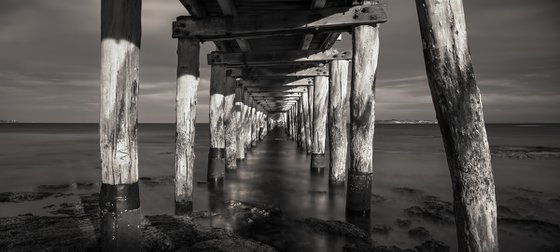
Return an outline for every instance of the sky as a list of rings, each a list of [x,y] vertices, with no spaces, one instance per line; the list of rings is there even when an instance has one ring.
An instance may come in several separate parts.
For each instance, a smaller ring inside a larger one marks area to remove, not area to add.
[[[0,0],[0,121],[9,119],[25,122],[97,122],[99,117],[100,23],[100,0]],[[492,123],[521,122],[533,123],[544,122],[560,122],[560,4],[559,0],[464,0],[470,48],[478,84],[482,94],[486,121]],[[376,119],[436,119],[426,78],[418,22],[413,0],[388,0],[388,22],[380,27],[380,54],[376,90]],[[142,14],[142,39],[140,75],[139,118],[140,123],[174,123],[175,117],[176,41],[171,38],[171,22],[177,16],[187,14],[178,0],[144,0]],[[205,55],[216,48],[208,41],[201,46],[201,79],[198,96],[197,122],[208,122],[209,72]],[[350,48],[349,34],[343,34],[343,40],[336,43],[335,48]]]

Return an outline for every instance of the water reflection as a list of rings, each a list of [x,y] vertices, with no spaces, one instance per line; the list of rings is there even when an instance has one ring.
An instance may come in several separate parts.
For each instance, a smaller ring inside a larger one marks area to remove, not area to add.
[[[100,212],[100,228],[101,238],[100,245],[102,251],[140,251],[141,245],[141,232],[140,230],[141,214],[138,183],[127,185],[116,185],[102,184],[101,189],[99,202]]]
[[[368,236],[371,234],[371,213],[370,213],[366,215],[351,213],[346,213],[346,222],[350,223],[355,225],[364,231],[365,231]]]
[[[224,191],[224,184],[222,179],[221,181],[213,182],[208,182],[207,186],[208,192],[208,198],[209,210],[212,212],[218,213],[222,212],[225,208],[224,202],[225,198]]]

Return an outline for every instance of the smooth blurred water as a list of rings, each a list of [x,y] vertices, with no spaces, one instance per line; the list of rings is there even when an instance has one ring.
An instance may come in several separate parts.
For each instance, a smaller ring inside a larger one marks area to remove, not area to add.
[[[344,220],[344,190],[330,190],[327,185],[328,175],[314,176],[309,172],[310,157],[298,149],[294,141],[289,141],[281,135],[270,136],[247,154],[247,159],[240,163],[237,172],[227,174],[223,194],[209,192],[206,183],[206,170],[209,145],[209,128],[207,124],[198,124],[196,129],[195,152],[196,156],[195,173],[194,210],[212,210],[216,202],[230,199],[263,203],[280,208],[286,216],[294,218],[303,217]],[[385,244],[411,247],[419,243],[407,235],[408,230],[395,226],[396,218],[408,218],[402,209],[418,204],[420,199],[395,192],[394,188],[408,188],[421,190],[423,195],[437,196],[446,201],[452,201],[451,182],[439,130],[437,125],[376,125],[374,145],[374,165],[375,169],[373,193],[384,198],[384,202],[374,203],[370,226],[383,225],[392,228],[389,234],[372,233],[372,239],[379,244]],[[37,191],[39,185],[90,183],[100,183],[98,128],[97,124],[0,124],[0,192],[17,191]],[[550,199],[560,198],[560,159],[530,159],[492,158],[497,190],[498,204],[507,206],[523,213],[554,224],[560,224],[560,217]],[[142,211],[145,215],[164,214],[174,214],[174,195],[172,177],[174,173],[174,124],[141,124],[139,128],[139,177],[159,178],[163,183],[141,183],[140,191]],[[529,146],[560,147],[560,125],[524,125],[495,124],[487,126],[491,146]],[[504,251],[531,251],[546,243],[550,237],[536,235],[532,236],[524,230],[500,229],[500,248]],[[438,224],[424,220],[416,220],[413,225],[426,227],[431,232],[434,239],[443,241],[456,250],[455,225]],[[43,201],[0,204],[0,216],[12,216],[22,213],[44,213],[42,207],[47,203]],[[313,249],[320,251],[338,242],[316,237]],[[515,201],[519,198],[534,199],[541,205],[526,206]],[[227,228],[231,223],[217,221],[214,225]],[[63,202],[64,198],[49,199],[48,204]]]

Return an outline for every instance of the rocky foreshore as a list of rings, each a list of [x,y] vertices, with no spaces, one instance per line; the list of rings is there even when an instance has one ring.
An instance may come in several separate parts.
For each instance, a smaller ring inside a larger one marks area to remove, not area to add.
[[[351,223],[340,221],[311,218],[291,219],[284,216],[281,210],[264,205],[235,201],[223,202],[223,209],[220,213],[208,212],[195,212],[189,216],[182,217],[165,215],[144,216],[140,227],[142,235],[142,249],[146,251],[282,251],[305,248],[309,237],[318,236],[338,237],[346,241],[344,251],[448,251],[449,247],[441,242],[432,240],[429,236],[421,238],[419,245],[412,248],[400,248],[396,246],[380,246],[371,241],[367,232]],[[88,195],[81,195],[79,201],[46,206],[44,207],[51,216],[41,216],[29,214],[0,218],[0,250],[19,251],[53,250],[90,251],[99,250],[100,239],[98,200],[99,194],[95,193]],[[57,197],[57,193],[3,193],[5,202],[17,202],[38,200],[47,197]],[[227,219],[235,224],[232,230],[211,227],[201,224],[215,218]],[[371,228],[370,232],[391,232],[390,228],[382,226]],[[418,232],[416,227],[411,233]]]
[[[298,250],[313,251],[318,250],[310,240],[323,239],[338,241],[337,248],[346,251],[418,251],[450,251],[450,246],[434,238],[437,232],[433,225],[441,227],[453,227],[455,222],[452,203],[418,189],[405,187],[391,188],[391,193],[408,202],[400,217],[385,224],[369,224],[368,220],[341,221],[312,218],[289,218],[279,209],[263,204],[229,200],[220,204],[217,211],[198,211],[186,216],[156,215],[143,216],[140,224],[141,246],[144,251],[294,251]],[[26,214],[0,218],[0,251],[35,251],[39,250],[70,251],[98,251],[101,242],[98,193],[91,193],[99,185],[92,183],[76,183],[55,185],[39,185],[36,192],[0,192],[0,204],[16,204],[50,202],[51,204],[43,206],[44,214]],[[500,231],[509,233],[519,232],[536,234],[550,243],[542,247],[543,251],[555,251],[554,237],[560,236],[560,227],[556,221],[535,217],[535,209],[547,209],[560,204],[560,196],[523,188],[507,188],[512,196],[502,201],[498,207],[498,220]],[[379,243],[375,237],[387,237],[396,235],[411,241],[407,245],[390,245],[396,241]],[[169,183],[169,177],[142,178],[141,182],[151,186]],[[384,195],[373,194],[372,198],[376,205],[391,204],[391,199]],[[553,212],[546,216],[556,216]],[[57,200],[55,204],[48,199]]]

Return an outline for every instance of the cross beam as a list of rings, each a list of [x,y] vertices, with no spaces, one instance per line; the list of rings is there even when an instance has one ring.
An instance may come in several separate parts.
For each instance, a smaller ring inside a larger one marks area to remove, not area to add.
[[[248,86],[247,91],[252,93],[259,92],[306,92],[308,88],[304,87],[249,87]]]
[[[352,27],[357,25],[383,23],[387,21],[387,15],[383,4],[369,2],[360,5],[326,8],[313,10],[281,12],[253,15],[226,17],[217,17],[195,18],[188,16],[180,16],[173,24],[173,38],[190,37],[196,37],[203,41],[212,40],[228,40],[240,38],[254,38],[268,36],[299,34],[322,32],[335,32],[350,31]]]
[[[232,53],[218,52],[213,52],[207,55],[207,63],[210,65],[225,65],[229,66],[244,65],[262,66],[288,64],[314,62],[327,62],[333,60],[351,60],[352,56],[352,50],[346,49],[329,49],[330,50],[289,51],[255,52]]]
[[[299,97],[268,97],[260,96],[256,96],[254,97],[253,97],[255,101],[263,100],[270,101],[294,101],[294,102],[299,100]]]
[[[280,68],[282,69],[267,67],[248,67],[243,70],[243,76],[251,78],[272,78],[295,77],[304,77],[325,76],[329,76],[329,68],[327,64],[324,64],[320,66],[312,66],[292,68]]]
[[[306,86],[313,85],[313,79],[311,78],[304,78],[302,79],[264,79],[260,80],[244,79],[239,81],[243,87],[264,87],[268,86],[277,87],[281,87],[302,86]]]
[[[273,92],[269,92],[267,93],[251,93],[250,95],[253,97],[300,97],[301,95],[301,93],[291,93]]]

